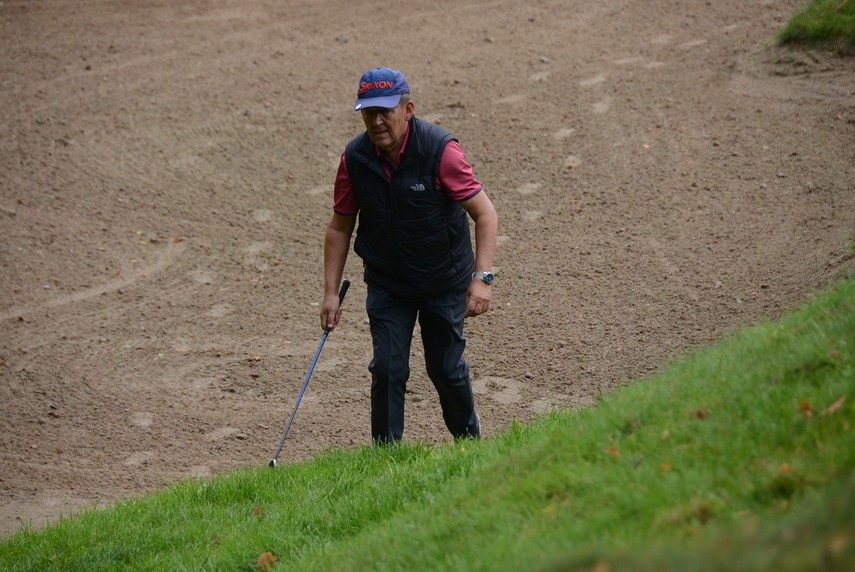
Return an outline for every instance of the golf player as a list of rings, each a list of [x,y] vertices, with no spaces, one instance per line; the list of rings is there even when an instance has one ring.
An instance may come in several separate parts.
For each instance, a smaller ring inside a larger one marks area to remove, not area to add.
[[[337,326],[341,316],[338,292],[353,233],[356,229],[354,251],[363,261],[367,297],[366,304],[373,344],[371,399],[371,430],[375,444],[400,441],[403,435],[405,391],[410,372],[409,357],[415,322],[419,320],[427,372],[438,393],[446,427],[455,438],[479,438],[480,424],[475,409],[468,364],[464,359],[463,318],[482,314],[490,309],[498,220],[495,208],[477,180],[458,143],[445,129],[416,118],[409,86],[402,72],[383,67],[367,71],[361,78],[354,110],[361,113],[366,130],[348,143],[342,155],[334,186],[334,211],[325,233],[324,259],[325,283],[320,315],[322,329]],[[469,216],[474,221],[475,253],[470,240]]]

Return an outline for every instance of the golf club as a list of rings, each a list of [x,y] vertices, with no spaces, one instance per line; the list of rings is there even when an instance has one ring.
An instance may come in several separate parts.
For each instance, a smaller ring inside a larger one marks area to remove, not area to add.
[[[277,468],[277,461],[283,447],[286,438],[288,434],[300,403],[309,382],[310,378],[317,363],[320,354],[326,340],[331,330],[331,327],[326,327],[322,336],[313,360],[304,381],[295,405],[275,455],[269,464],[270,468]],[[342,304],[346,293],[350,285],[350,280],[344,280],[339,291],[339,299],[340,305]]]

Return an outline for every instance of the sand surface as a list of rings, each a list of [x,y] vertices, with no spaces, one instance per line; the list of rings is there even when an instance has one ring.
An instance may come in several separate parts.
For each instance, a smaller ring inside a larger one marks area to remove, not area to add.
[[[583,408],[627,381],[641,379],[669,360],[800,303],[841,274],[850,262],[855,213],[855,64],[823,54],[774,48],[770,39],[802,1],[551,0],[519,1],[163,0],[2,0],[0,12],[0,533],[49,522],[78,510],[141,494],[192,476],[206,478],[238,466],[266,466],[275,451],[321,336],[317,312],[322,290],[322,240],[331,211],[333,178],[343,145],[363,128],[352,108],[358,79],[367,68],[386,65],[406,72],[419,115],[455,133],[501,217],[493,311],[467,322],[468,355],[485,438],[553,408]],[[368,444],[369,338],[359,260],[351,255],[345,275],[353,281],[342,322],[327,342],[279,461],[301,461],[326,448]],[[435,394],[421,366],[422,350],[414,343],[405,440],[447,441]]]

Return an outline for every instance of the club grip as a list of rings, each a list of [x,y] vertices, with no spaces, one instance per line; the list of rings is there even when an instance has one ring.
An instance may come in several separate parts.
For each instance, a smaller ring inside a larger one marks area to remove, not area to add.
[[[342,304],[346,294],[350,285],[350,281],[346,279],[342,281],[342,284],[338,295],[339,297],[340,305]]]

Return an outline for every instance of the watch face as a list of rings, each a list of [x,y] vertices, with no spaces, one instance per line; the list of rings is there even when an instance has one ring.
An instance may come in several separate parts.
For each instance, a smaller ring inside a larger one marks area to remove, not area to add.
[[[494,282],[494,275],[491,273],[479,273],[480,275],[478,276],[485,284],[490,285]]]

